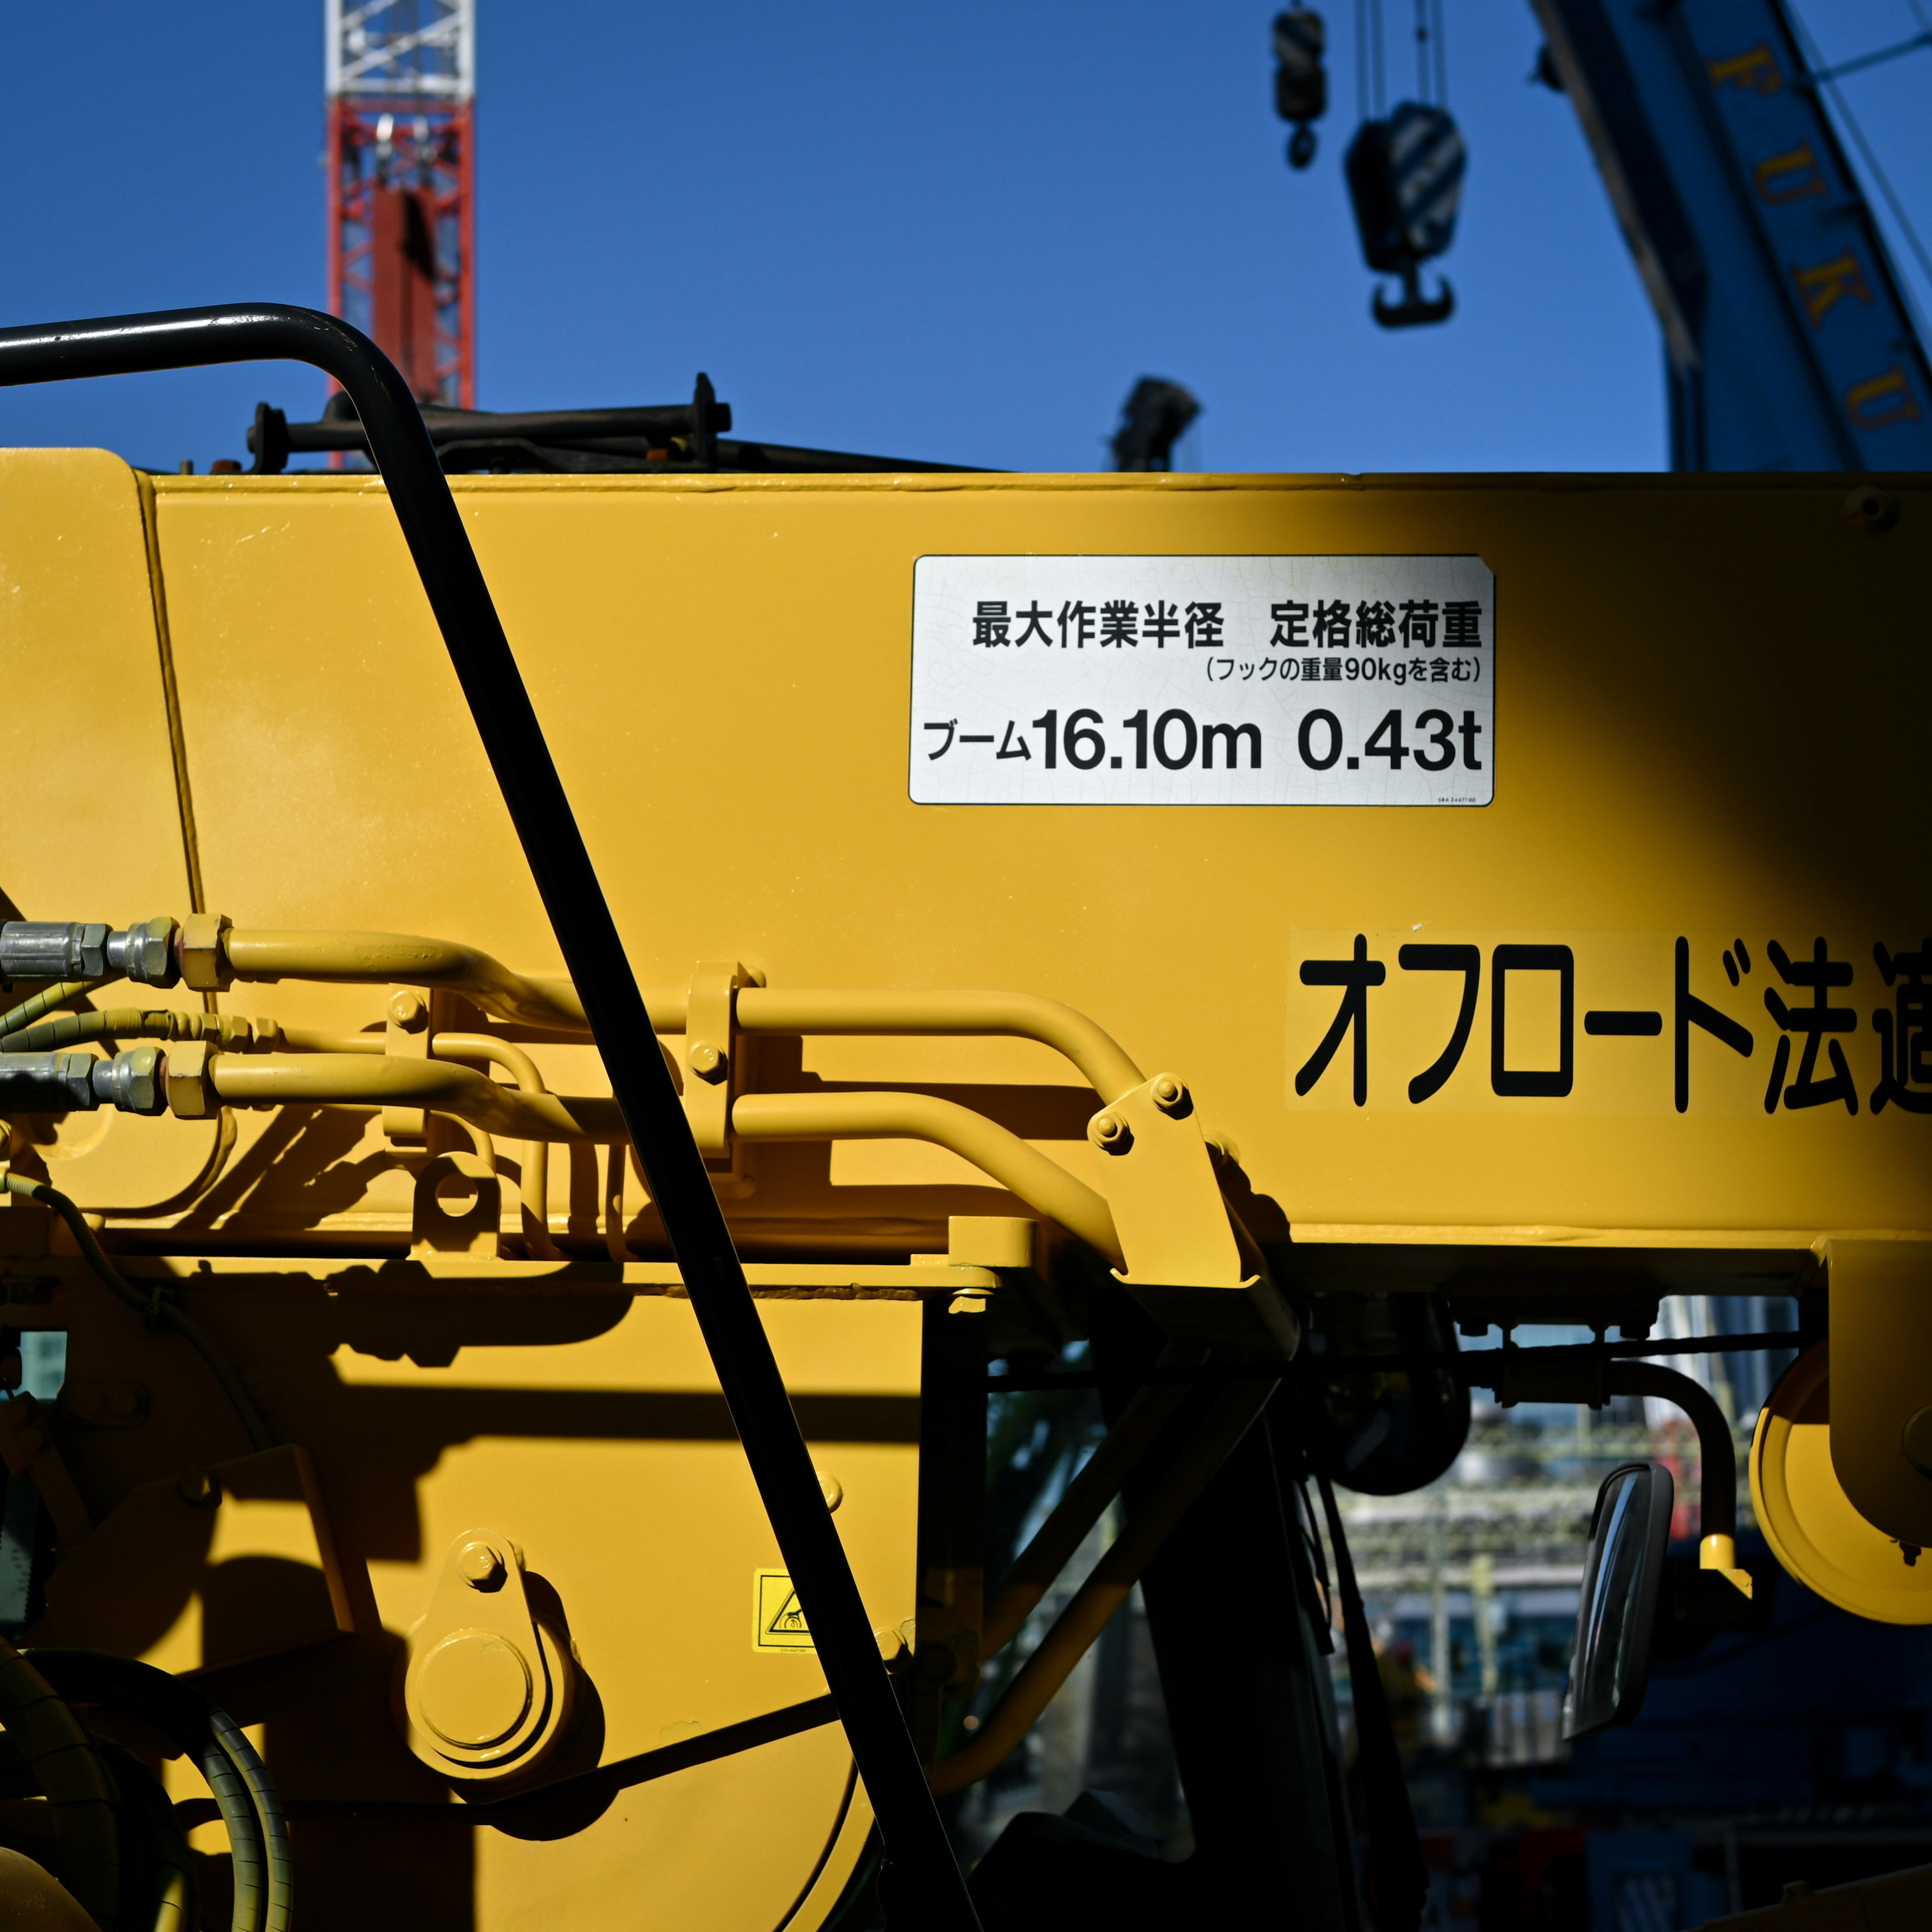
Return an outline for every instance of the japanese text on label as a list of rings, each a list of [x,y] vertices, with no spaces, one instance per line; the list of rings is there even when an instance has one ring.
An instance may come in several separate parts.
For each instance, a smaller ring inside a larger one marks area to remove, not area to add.
[[[1465,556],[924,556],[915,566],[910,792],[915,803],[1484,805],[1494,796],[1494,579],[1479,559]]]

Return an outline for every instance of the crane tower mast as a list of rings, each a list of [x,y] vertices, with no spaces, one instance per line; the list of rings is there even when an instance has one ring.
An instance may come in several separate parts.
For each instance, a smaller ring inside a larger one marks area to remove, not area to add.
[[[473,100],[475,64],[475,0],[326,0],[329,308],[371,335],[401,370],[420,400],[474,407]]]

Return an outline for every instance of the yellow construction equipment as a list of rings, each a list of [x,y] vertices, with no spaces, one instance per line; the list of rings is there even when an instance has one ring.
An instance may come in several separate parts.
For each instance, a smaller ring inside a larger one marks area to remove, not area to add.
[[[1750,1481],[1778,1555],[1834,1602],[1881,1618],[1932,1619],[1916,1544],[1932,1539],[1932,1037],[1922,760],[1926,484],[1814,477],[1406,478],[950,476],[460,478],[450,488],[639,986],[657,1060],[737,1252],[888,1688],[938,1792],[999,1762],[1292,1375],[1312,1297],[1433,1294],[1466,1322],[1572,1320],[1640,1336],[1666,1293],[1829,1294],[1832,1360],[1762,1425]],[[171,1864],[132,1825],[143,1778],[192,1806],[200,1882],[228,1871],[236,1927],[352,1923],[813,1932],[852,1917],[884,1815],[892,1923],[956,1923],[863,1761],[854,1701],[781,1534],[776,1457],[720,1356],[660,1156],[638,1151],[598,993],[554,929],[519,752],[480,740],[426,593],[449,598],[372,427],[380,476],[150,476],[92,450],[0,454],[0,637],[8,677],[0,1280],[8,1328],[68,1336],[59,1400],[0,1406],[0,1456],[44,1522],[0,1550],[22,1664],[0,1666],[0,1710],[105,1711],[73,1799],[149,1891],[89,1882],[80,1825],[35,1850],[100,1924],[196,1924]],[[988,1363],[1054,1364],[1089,1336],[1145,1390],[1001,1594],[975,1552]],[[1124,1481],[1130,1528],[974,1738],[962,1701]],[[1273,1852],[1230,1854],[1202,1898],[1238,1903]],[[0,336],[0,382],[53,340],[86,362],[86,334]],[[58,1792],[24,1731],[16,1789]]]

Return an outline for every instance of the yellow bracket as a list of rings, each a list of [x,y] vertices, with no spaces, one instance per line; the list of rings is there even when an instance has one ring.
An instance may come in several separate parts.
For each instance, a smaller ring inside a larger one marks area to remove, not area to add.
[[[1250,1347],[1259,1343],[1292,1356],[1298,1340],[1298,1327],[1270,1280],[1246,1272],[1192,1096],[1178,1077],[1162,1072],[1120,1096],[1089,1121],[1088,1139],[1109,1158],[1106,1192],[1126,1266],[1114,1272],[1170,1334]]]
[[[1749,1572],[1737,1566],[1734,1539],[1727,1534],[1713,1534],[1702,1538],[1700,1547],[1700,1568],[1722,1575],[1748,1599],[1753,1595],[1753,1580]]]

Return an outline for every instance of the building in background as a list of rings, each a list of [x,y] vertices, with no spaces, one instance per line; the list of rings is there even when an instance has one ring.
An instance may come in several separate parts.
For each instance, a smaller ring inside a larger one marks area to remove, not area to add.
[[[400,370],[419,401],[474,407],[474,0],[326,0],[328,306],[371,336]]]

